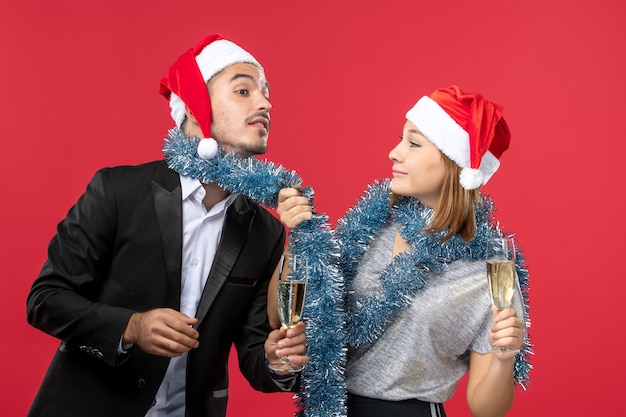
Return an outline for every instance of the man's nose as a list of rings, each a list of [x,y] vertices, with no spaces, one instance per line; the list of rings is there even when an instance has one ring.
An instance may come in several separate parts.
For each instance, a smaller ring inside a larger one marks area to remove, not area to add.
[[[267,97],[262,94],[259,94],[259,100],[257,104],[257,109],[259,110],[263,110],[267,112],[271,111],[272,105],[270,101]]]

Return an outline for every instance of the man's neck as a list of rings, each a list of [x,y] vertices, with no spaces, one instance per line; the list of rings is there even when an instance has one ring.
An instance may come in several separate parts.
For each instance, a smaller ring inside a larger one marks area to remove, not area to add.
[[[209,212],[217,203],[221,201],[228,196],[230,192],[224,189],[213,183],[211,184],[202,184],[202,185],[206,192],[206,194],[203,200],[203,204]]]

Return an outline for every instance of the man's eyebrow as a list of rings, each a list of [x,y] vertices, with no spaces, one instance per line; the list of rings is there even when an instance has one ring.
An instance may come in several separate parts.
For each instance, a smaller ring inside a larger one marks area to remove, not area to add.
[[[248,79],[254,82],[255,81],[255,77],[249,74],[245,73],[237,73],[233,75],[229,81],[229,83],[231,83],[237,80],[237,79],[244,78]],[[261,87],[265,89],[269,92],[270,89],[269,84],[266,80]]]
[[[230,82],[232,82],[240,78],[247,78],[253,81],[254,81],[254,77],[252,75],[245,73],[237,73],[233,75],[229,81]]]

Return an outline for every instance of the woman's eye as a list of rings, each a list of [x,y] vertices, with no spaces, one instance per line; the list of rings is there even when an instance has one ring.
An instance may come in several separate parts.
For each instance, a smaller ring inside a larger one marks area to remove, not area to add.
[[[248,93],[248,90],[246,89],[240,89],[235,91],[237,92],[235,93],[242,95],[244,95]]]
[[[414,142],[409,142],[410,146],[413,147],[420,147],[420,145],[418,143]]]

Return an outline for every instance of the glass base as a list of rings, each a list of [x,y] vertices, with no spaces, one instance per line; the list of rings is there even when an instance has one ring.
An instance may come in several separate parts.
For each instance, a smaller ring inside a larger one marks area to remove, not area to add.
[[[303,368],[303,366],[295,366],[289,361],[288,356],[286,356],[281,358],[281,364],[277,366],[268,365],[269,368],[274,371],[288,372],[293,373],[300,372]]]
[[[507,353],[516,353],[516,354],[520,352],[520,349],[512,349],[508,347],[497,347],[499,348],[492,349],[491,352],[494,353],[500,353],[498,352]]]

